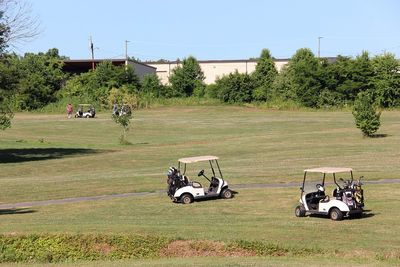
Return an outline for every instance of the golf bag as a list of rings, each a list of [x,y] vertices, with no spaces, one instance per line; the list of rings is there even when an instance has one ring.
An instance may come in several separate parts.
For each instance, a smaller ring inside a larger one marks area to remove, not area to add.
[[[359,181],[352,181],[348,180],[344,181],[344,188],[337,188],[334,192],[334,196],[335,196],[340,199],[344,202],[349,206],[360,207],[360,208],[364,207],[364,198],[361,180],[364,177],[362,176],[357,180]]]
[[[168,188],[167,193],[172,199],[174,195],[174,194],[178,189],[187,185],[188,184],[188,180],[186,176],[185,175],[181,175],[178,170],[174,167],[170,167],[167,173],[167,180]]]
[[[363,177],[362,175],[358,180],[357,182],[353,182],[354,197],[356,202],[357,202],[358,206],[363,207],[364,207],[364,198],[361,180]]]

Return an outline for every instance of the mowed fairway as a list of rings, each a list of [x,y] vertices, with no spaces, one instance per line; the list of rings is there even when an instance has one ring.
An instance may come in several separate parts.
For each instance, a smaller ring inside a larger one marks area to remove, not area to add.
[[[317,249],[346,258],[356,257],[360,264],[388,259],[395,264],[399,263],[400,229],[398,222],[400,218],[400,184],[387,185],[371,184],[365,186],[367,216],[363,219],[334,222],[329,219],[315,217],[297,218],[293,216],[299,195],[298,187],[278,188],[238,189],[239,193],[234,199],[196,202],[190,205],[173,204],[167,196],[158,192],[166,187],[166,172],[169,166],[175,165],[178,158],[201,155],[217,155],[226,179],[232,186],[244,184],[301,182],[303,169],[321,166],[334,166],[353,167],[356,176],[364,175],[366,180],[400,179],[400,111],[383,111],[380,138],[364,138],[355,126],[350,112],[271,111],[252,108],[219,106],[219,107],[161,108],[137,111],[128,138],[132,145],[122,146],[118,144],[119,127],[110,119],[110,114],[102,114],[96,119],[66,119],[64,115],[17,114],[13,121],[13,127],[1,133],[0,146],[0,204],[28,201],[137,192],[156,192],[143,196],[27,208],[13,214],[0,213],[0,233],[5,234],[54,233],[91,233],[146,234],[191,240],[209,240],[227,242],[235,240],[261,240],[288,247]],[[208,166],[194,165],[189,177],[198,180],[194,174]],[[257,265],[263,260],[255,259],[242,262]],[[290,259],[286,259],[281,265],[294,264]],[[166,261],[153,264],[171,264],[175,262]],[[221,267],[224,261],[216,260]],[[329,263],[329,256],[323,263]],[[202,261],[207,266],[207,259]]]
[[[303,169],[320,166],[348,166],[354,168],[356,175],[364,175],[367,180],[387,178],[400,178],[399,162],[400,152],[400,112],[384,112],[382,116],[382,126],[379,133],[388,136],[381,138],[363,138],[359,130],[355,128],[351,112],[321,112],[275,111],[236,107],[195,107],[191,108],[161,108],[136,112],[128,139],[133,143],[129,146],[118,145],[119,128],[110,118],[110,114],[101,114],[97,119],[66,119],[63,115],[17,114],[11,129],[1,132],[0,147],[0,188],[4,188],[0,197],[0,202],[5,203],[132,192],[152,191],[166,188],[166,173],[170,165],[177,165],[177,158],[200,155],[218,155],[226,179],[232,184],[300,182]],[[195,165],[191,170],[196,174],[203,166]]]

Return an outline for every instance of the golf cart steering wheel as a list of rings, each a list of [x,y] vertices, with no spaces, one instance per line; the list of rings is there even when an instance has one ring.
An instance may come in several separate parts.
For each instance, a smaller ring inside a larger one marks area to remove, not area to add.
[[[322,185],[320,184],[316,184],[316,189],[320,192],[324,192],[324,189]]]
[[[198,177],[205,175],[204,174],[204,170],[202,170],[198,173]]]

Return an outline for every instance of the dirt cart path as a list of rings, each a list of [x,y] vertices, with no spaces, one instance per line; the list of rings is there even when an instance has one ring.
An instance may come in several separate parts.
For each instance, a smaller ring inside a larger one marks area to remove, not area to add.
[[[165,193],[165,190],[159,190],[154,192],[143,192],[129,193],[106,195],[96,196],[80,197],[60,199],[47,200],[39,201],[25,202],[6,204],[0,204],[0,210],[10,209],[31,207],[51,205],[57,204],[74,203],[88,201],[106,200],[111,199],[133,197],[152,195]],[[265,188],[280,188],[299,187],[302,185],[299,183],[268,183],[264,184],[237,184],[231,186],[232,190],[242,189]],[[395,184],[400,183],[400,179],[382,179],[380,180],[364,181],[363,184]]]

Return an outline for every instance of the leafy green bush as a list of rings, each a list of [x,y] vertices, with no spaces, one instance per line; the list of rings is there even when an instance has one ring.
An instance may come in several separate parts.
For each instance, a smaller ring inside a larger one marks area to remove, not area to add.
[[[245,102],[249,103],[253,100],[254,82],[248,74],[244,74],[240,73],[236,70],[235,72],[221,78],[217,79],[216,84],[218,92],[218,97],[221,101],[231,103],[241,103]]]
[[[171,85],[172,92],[172,96],[191,96],[196,88],[203,86],[203,81],[205,78],[200,66],[196,59],[191,56],[182,61],[182,65],[177,67],[173,70],[171,75],[169,78]]]
[[[344,102],[341,94],[337,92],[328,90],[329,89],[326,89],[322,90],[319,96],[319,98],[317,102],[317,107],[321,108],[340,107],[344,105]]]
[[[12,119],[14,115],[10,107],[9,100],[9,99],[7,95],[6,96],[7,92],[4,92],[0,87],[0,129],[3,130],[7,129],[7,128],[11,127],[11,119]]]
[[[14,95],[13,100],[13,105],[16,109],[23,110],[33,110],[42,107],[51,102],[56,101],[56,93],[61,88],[62,82],[69,76],[62,71],[63,61],[63,57],[59,57],[57,49],[51,49],[46,53],[41,53],[35,54],[31,53],[27,53],[22,57],[15,55],[9,55],[4,58],[0,65],[0,88],[12,91]]]
[[[156,74],[148,74],[144,76],[142,81],[141,82],[141,88],[140,93],[148,95],[159,98],[160,97],[164,97],[168,96],[168,94],[167,87],[162,84],[160,80]]]
[[[275,64],[269,50],[264,48],[261,53],[260,57],[257,61],[256,70],[251,74],[251,78],[253,79],[254,85],[256,88],[253,93],[254,99],[258,101],[264,101],[271,97],[272,86],[275,79],[278,73],[275,67]]]
[[[291,89],[297,101],[298,101],[307,107],[316,107],[317,105],[319,95],[322,88],[320,80],[319,80],[321,72],[321,65],[318,59],[313,54],[309,48],[303,48],[296,51],[295,55],[293,56],[288,64],[287,71],[287,76],[290,80],[291,84]]]
[[[207,98],[213,98],[217,99],[218,97],[218,86],[214,83],[212,84],[210,84],[205,87],[205,91],[204,96]]]
[[[66,84],[58,93],[59,98],[70,97],[76,97],[84,99],[91,103],[95,102],[105,107],[109,107],[109,96],[112,89],[118,89],[123,87],[126,92],[133,95],[137,93],[140,88],[140,84],[139,79],[131,66],[115,66],[110,62],[106,61],[99,64],[94,71],[91,71],[74,76],[66,82]]]
[[[358,95],[355,101],[352,113],[355,119],[356,125],[362,132],[364,136],[371,137],[379,129],[380,125],[380,118],[381,112],[377,112],[376,105],[371,94],[366,92],[362,92],[358,94]]]
[[[400,106],[400,62],[395,58],[394,54],[385,53],[385,54],[376,56],[372,61],[372,65],[374,69],[374,75],[373,79],[375,87],[376,92],[377,100],[382,107],[393,107]]]

